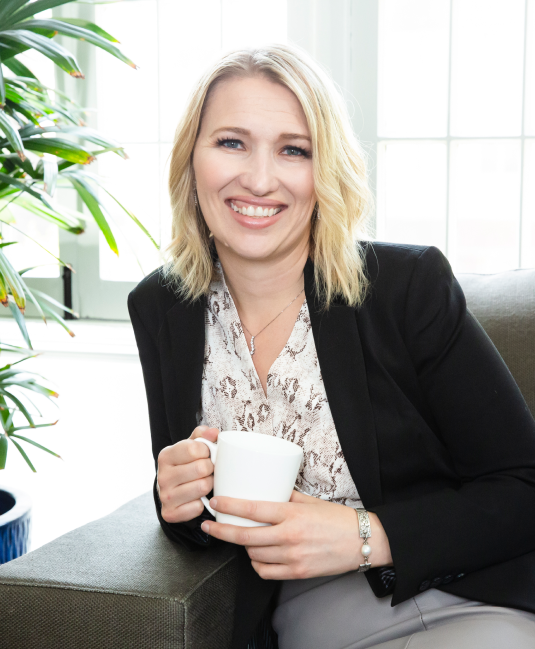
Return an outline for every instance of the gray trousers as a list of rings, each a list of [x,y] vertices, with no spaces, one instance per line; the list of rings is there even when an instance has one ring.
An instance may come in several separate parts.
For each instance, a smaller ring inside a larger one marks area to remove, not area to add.
[[[283,584],[272,619],[273,627],[278,635],[280,649],[428,649],[535,649],[535,614],[465,599],[432,588],[391,608],[391,596],[376,599],[363,573],[352,572],[341,575],[305,580],[287,581]]]

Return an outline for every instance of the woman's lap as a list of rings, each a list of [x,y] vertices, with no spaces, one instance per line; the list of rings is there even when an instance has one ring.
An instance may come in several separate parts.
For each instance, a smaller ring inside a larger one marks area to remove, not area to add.
[[[506,616],[497,611],[488,611],[485,615],[481,607],[476,614],[457,620],[451,620],[441,625],[400,638],[395,639],[384,643],[372,645],[369,649],[535,649],[535,617],[529,618],[524,616],[517,611],[510,615]],[[510,611],[510,609],[500,609],[500,611]]]
[[[406,649],[478,649],[482,647],[490,649],[535,649],[535,614],[499,607],[490,606],[431,589],[394,607],[390,605],[391,597],[375,598],[363,573],[349,573],[345,575],[284,583],[272,621],[279,638],[279,649]]]

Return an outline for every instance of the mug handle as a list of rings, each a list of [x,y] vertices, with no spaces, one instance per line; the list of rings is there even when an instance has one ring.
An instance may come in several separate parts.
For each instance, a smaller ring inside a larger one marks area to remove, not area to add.
[[[199,437],[192,441],[200,442],[204,444],[208,447],[210,454],[210,458],[215,466],[217,454],[217,444],[206,439],[201,437]],[[205,496],[201,496],[201,500],[208,511],[214,516],[216,516],[216,512],[211,507],[208,500]]]

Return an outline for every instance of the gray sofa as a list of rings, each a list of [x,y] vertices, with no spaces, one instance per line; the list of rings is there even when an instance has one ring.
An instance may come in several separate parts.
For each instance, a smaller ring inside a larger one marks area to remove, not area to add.
[[[0,649],[223,649],[228,646],[232,632],[233,594],[236,587],[236,559],[233,547],[224,545],[202,552],[186,552],[165,537],[157,522],[151,493],[135,499],[108,516],[67,534],[33,552],[0,567]],[[467,297],[468,304],[502,355],[519,385],[531,410],[535,415],[535,270],[518,270],[492,275],[461,275],[459,279]]]

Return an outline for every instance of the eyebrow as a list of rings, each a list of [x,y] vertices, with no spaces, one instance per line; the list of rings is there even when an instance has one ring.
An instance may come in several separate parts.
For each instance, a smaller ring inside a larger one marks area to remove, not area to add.
[[[245,135],[249,135],[251,134],[249,130],[239,127],[222,127],[215,130],[212,134],[212,136],[219,132],[225,131]],[[282,133],[278,138],[286,140],[300,139],[305,140],[311,143],[311,138],[307,135],[296,133]]]

